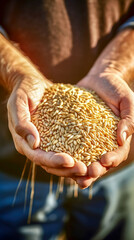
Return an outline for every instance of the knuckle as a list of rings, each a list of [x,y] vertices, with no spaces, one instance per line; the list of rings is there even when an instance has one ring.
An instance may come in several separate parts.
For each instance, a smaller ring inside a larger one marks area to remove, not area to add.
[[[15,123],[14,128],[16,133],[19,134],[20,134],[20,133],[22,129],[21,124],[22,123],[19,122]]]
[[[22,136],[24,135],[25,131],[24,123],[20,120],[18,120],[14,125],[15,132],[19,135]]]
[[[133,119],[129,119],[128,122],[128,127],[129,135],[134,133],[134,123]]]

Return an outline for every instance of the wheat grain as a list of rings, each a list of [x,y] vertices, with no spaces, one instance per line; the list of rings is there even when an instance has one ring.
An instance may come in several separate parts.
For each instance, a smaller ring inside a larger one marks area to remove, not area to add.
[[[87,165],[91,164],[91,162],[99,160],[104,152],[111,151],[118,148],[116,132],[119,119],[98,95],[93,91],[89,91],[67,84],[54,84],[45,90],[44,95],[41,101],[33,115],[31,116],[31,120],[35,125],[40,135],[40,148],[45,151],[63,152],[63,151],[69,154],[77,161],[83,161]]]

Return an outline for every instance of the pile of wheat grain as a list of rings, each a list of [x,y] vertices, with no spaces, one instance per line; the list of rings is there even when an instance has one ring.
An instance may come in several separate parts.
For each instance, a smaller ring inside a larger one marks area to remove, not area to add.
[[[54,84],[45,90],[44,95],[41,101],[33,115],[31,119],[37,128],[39,132],[40,136],[40,148],[45,151],[62,152],[68,153],[70,155],[77,161],[79,160],[84,162],[88,166],[91,162],[99,160],[104,153],[116,149],[118,146],[117,141],[117,137],[116,132],[119,119],[97,94],[93,91],[89,91],[67,84]]]

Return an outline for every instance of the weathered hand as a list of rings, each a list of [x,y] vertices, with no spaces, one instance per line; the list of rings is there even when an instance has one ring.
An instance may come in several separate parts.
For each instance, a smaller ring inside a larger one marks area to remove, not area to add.
[[[18,49],[13,46],[11,42],[6,39],[0,33],[0,84],[10,92],[10,95],[7,106],[8,114],[8,122],[9,128],[11,132],[15,146],[18,152],[26,156],[28,159],[44,168],[47,172],[61,176],[66,176],[68,177],[85,175],[87,169],[83,163],[79,163],[75,164],[73,158],[66,154],[62,153],[59,154],[50,152],[48,153],[39,149],[39,145],[40,139],[39,134],[36,128],[31,121],[31,114],[35,110],[43,95],[44,89],[52,83],[45,78],[38,70],[29,59],[24,56]]]
[[[130,148],[131,137],[134,132],[134,95],[133,91],[129,87],[127,83],[126,83],[130,77],[131,62],[134,57],[134,52],[132,56],[131,55],[132,49],[128,54],[128,48],[126,48],[126,52],[122,45],[123,44],[130,40],[129,32],[126,33],[120,33],[118,37],[108,46],[100,56],[89,73],[77,85],[89,89],[93,89],[106,103],[113,111],[118,117],[119,115],[121,119],[118,125],[117,134],[117,139],[119,146],[117,150],[107,153],[103,155],[100,161],[92,164],[88,168],[88,176],[81,178],[76,178],[77,183],[83,188],[87,187],[93,182],[101,176],[105,174],[110,168],[117,167],[121,163],[127,159]],[[120,69],[123,69],[123,65],[125,69],[125,74],[123,75]],[[128,79],[127,78],[127,66],[128,68]],[[129,56],[128,63],[127,60],[127,56]],[[123,35],[125,39],[123,43]],[[134,32],[132,36],[134,37]]]
[[[87,169],[84,164],[80,162],[75,164],[73,159],[67,154],[63,153],[59,153],[47,152],[43,151],[38,148],[40,140],[38,131],[31,121],[31,114],[35,109],[42,97],[44,90],[46,86],[45,79],[44,80],[39,75],[38,79],[33,77],[33,79],[27,78],[16,84],[12,92],[8,101],[8,114],[9,128],[11,132],[14,142],[16,148],[18,152],[24,155],[33,162],[39,165],[49,173],[54,174],[60,176],[68,177],[77,176],[82,176],[86,174]],[[49,84],[51,83],[46,83]]]
[[[89,185],[99,177],[103,175],[107,172],[109,168],[118,166],[119,164],[127,159],[130,148],[131,135],[133,134],[134,130],[134,121],[133,123],[134,115],[134,95],[132,91],[122,79],[114,79],[116,78],[111,75],[110,79],[94,79],[95,84],[94,82],[92,89],[96,91],[100,96],[107,104],[113,111],[115,114],[121,117],[121,119],[118,125],[117,134],[117,139],[119,146],[117,150],[107,153],[103,155],[100,161],[92,164],[88,168],[88,176],[84,178],[77,179],[77,183],[83,187],[87,187]],[[87,88],[88,84],[88,78],[86,78],[81,81],[78,85]]]

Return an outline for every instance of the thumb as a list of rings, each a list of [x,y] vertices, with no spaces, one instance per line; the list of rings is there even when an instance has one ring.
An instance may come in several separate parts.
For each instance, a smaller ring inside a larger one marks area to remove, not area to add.
[[[31,149],[35,149],[35,148],[39,147],[40,139],[39,134],[36,128],[33,123],[29,122],[31,121],[27,119],[27,120],[24,121],[20,121],[15,125],[15,129],[16,133],[26,140]]]
[[[25,94],[21,94],[21,96],[17,96],[17,97],[14,95],[9,99],[7,107],[8,109],[9,118],[10,118],[12,125],[16,133],[26,140],[29,146],[33,149],[37,148],[39,146],[40,140],[39,134],[35,126],[31,121],[31,116],[29,108],[28,100],[26,95]]]
[[[26,135],[26,140],[31,148],[32,149],[34,149],[38,147],[37,145],[36,147],[36,143],[34,135],[33,135],[30,133],[28,133],[27,137]]]
[[[122,98],[121,102],[120,103],[120,113],[121,119],[118,124],[117,133],[117,138],[119,145],[123,145],[123,144],[128,137],[134,133],[134,94],[132,93],[133,94],[128,94],[128,96]]]
[[[118,125],[117,132],[117,138],[119,145],[123,145],[127,138],[134,133],[134,124],[133,120],[129,118],[127,118],[120,120],[120,121]]]

